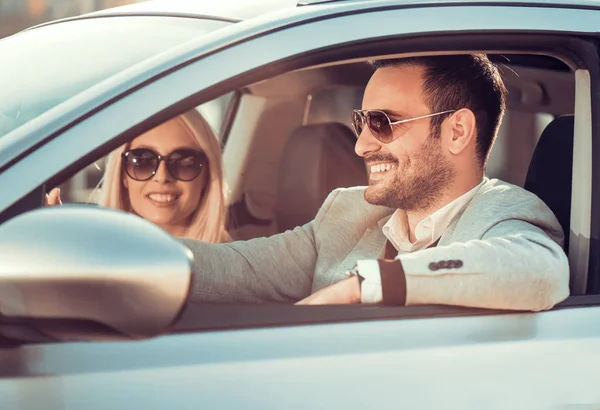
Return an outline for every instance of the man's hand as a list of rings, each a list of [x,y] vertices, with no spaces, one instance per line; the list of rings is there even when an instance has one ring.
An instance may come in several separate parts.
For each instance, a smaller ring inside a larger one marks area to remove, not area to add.
[[[361,299],[360,294],[360,288],[359,281],[357,276],[353,276],[320,290],[315,293],[296,303],[298,305],[312,305],[335,304],[349,304],[360,303]]]

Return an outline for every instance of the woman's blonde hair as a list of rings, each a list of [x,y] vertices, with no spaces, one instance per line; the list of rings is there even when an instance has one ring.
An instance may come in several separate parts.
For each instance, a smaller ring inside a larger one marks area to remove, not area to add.
[[[206,155],[208,160],[208,184],[204,189],[198,206],[184,237],[215,243],[229,241],[230,237],[226,229],[227,217],[227,208],[225,202],[225,186],[222,167],[221,147],[212,129],[203,117],[195,108],[169,121],[181,121],[186,129]],[[131,143],[127,143],[113,151],[108,158],[101,187],[99,201],[100,205],[133,213],[127,192],[123,182],[123,173],[121,157]]]

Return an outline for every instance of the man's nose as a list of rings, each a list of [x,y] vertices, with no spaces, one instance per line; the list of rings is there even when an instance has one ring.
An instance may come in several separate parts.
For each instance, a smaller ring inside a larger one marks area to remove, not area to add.
[[[355,145],[355,150],[356,154],[362,157],[366,156],[366,154],[379,151],[381,148],[381,143],[374,137],[369,129],[365,126],[359,136]]]
[[[167,183],[172,182],[173,179],[167,169],[166,162],[164,161],[160,161],[158,168],[153,178],[154,181],[163,183]]]

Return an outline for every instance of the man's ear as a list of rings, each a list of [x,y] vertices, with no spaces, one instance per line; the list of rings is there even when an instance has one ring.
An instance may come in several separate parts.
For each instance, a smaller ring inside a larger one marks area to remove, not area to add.
[[[450,129],[450,139],[447,141],[449,150],[452,154],[457,155],[463,152],[471,143],[475,144],[476,134],[476,122],[474,113],[470,109],[463,108],[452,114],[448,122]]]

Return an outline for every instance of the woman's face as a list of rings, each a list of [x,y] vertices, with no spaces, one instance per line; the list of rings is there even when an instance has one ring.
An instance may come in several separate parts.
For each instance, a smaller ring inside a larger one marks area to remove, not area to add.
[[[155,175],[145,181],[138,181],[130,177],[124,170],[122,176],[124,185],[128,193],[129,200],[134,213],[156,224],[174,236],[183,236],[199,204],[203,190],[208,180],[208,162],[204,163],[199,175],[191,181],[182,181],[175,178],[168,172],[164,159],[159,165]],[[128,150],[141,149],[147,149],[164,157],[175,151],[186,149],[202,152],[194,139],[187,130],[182,121],[176,118],[161,125],[139,136],[133,140]]]

